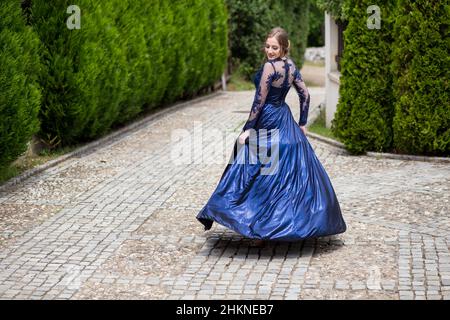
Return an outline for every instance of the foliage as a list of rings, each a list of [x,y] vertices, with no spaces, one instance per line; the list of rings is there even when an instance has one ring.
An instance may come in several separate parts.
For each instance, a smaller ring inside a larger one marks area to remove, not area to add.
[[[392,124],[393,112],[392,75],[390,69],[391,60],[392,26],[392,13],[394,0],[384,1],[384,5],[379,4],[383,9],[383,19],[379,29],[368,29],[367,24],[367,7],[377,3],[371,0],[347,0],[349,7],[348,25],[344,33],[344,52],[341,66],[340,89],[340,97],[332,127],[333,133],[345,144],[349,151],[357,154],[365,152],[366,150],[383,151],[389,150],[392,146]]]
[[[25,21],[22,16],[20,3],[15,0],[5,0],[0,3],[0,109],[0,169],[3,170],[26,150],[28,141],[39,128],[38,114],[40,105],[41,94],[37,81],[37,76],[40,72],[39,53],[39,43],[36,36],[29,27],[25,25]]]
[[[397,18],[394,33],[394,42],[392,71],[394,75],[395,115],[393,121],[394,144],[397,151],[416,154],[450,155],[450,89],[449,85],[450,73],[450,31],[449,27],[450,17],[450,6],[444,2],[435,0],[430,1],[420,0],[416,1],[400,0],[396,13]]]
[[[304,60],[303,56],[307,45],[309,9],[309,1],[301,0],[292,1],[286,0],[226,0],[229,14],[229,26],[230,34],[229,45],[232,58],[230,62],[233,69],[239,68],[242,73],[249,79],[261,65],[264,59],[264,44],[265,38],[271,29],[277,26],[284,28],[288,33],[291,44],[290,55],[300,68]]]

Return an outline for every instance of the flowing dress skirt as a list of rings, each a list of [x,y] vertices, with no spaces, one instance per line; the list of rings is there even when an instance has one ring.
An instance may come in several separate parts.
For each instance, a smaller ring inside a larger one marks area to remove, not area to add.
[[[256,239],[291,241],[314,237],[343,233],[347,229],[334,190],[327,174],[306,137],[295,121],[288,105],[284,102],[280,105],[265,104],[257,124],[255,134],[251,134],[246,144],[241,144],[236,140],[231,158],[225,169],[215,190],[206,204],[196,217],[205,226],[205,230],[210,229],[214,221],[246,237]]]

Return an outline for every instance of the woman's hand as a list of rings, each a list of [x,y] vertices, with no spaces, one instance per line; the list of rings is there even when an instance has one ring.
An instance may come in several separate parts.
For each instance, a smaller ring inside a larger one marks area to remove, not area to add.
[[[307,131],[305,126],[299,126],[302,131],[303,131],[304,135],[306,135]]]
[[[238,139],[240,144],[245,144],[245,142],[247,138],[250,134],[250,130],[247,130],[245,131],[240,134]]]

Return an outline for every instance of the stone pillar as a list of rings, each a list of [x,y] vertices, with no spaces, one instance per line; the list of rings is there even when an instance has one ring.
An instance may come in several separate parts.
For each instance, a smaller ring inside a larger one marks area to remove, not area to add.
[[[334,116],[339,97],[339,81],[340,73],[337,66],[336,57],[338,53],[338,26],[332,17],[325,11],[325,84],[325,94],[326,116],[326,124],[327,128],[331,128],[331,122]]]

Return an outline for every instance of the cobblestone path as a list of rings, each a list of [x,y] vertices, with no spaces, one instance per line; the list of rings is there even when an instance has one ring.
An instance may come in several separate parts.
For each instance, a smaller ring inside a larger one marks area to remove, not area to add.
[[[450,299],[450,168],[449,164],[349,156],[341,150],[310,138],[313,148],[329,174],[338,197],[348,228],[347,232],[341,235],[290,243],[273,242],[261,249],[250,247],[248,240],[216,224],[206,233],[195,217],[215,188],[232,151],[232,144],[247,118],[254,92],[226,92],[167,113],[107,144],[79,157],[72,158],[23,182],[0,192],[0,298],[9,299]],[[286,99],[298,120],[298,101],[292,89]],[[324,93],[322,88],[311,88],[313,106],[321,102]],[[185,155],[183,162],[173,160],[181,153]],[[191,133],[180,141],[183,132]]]

